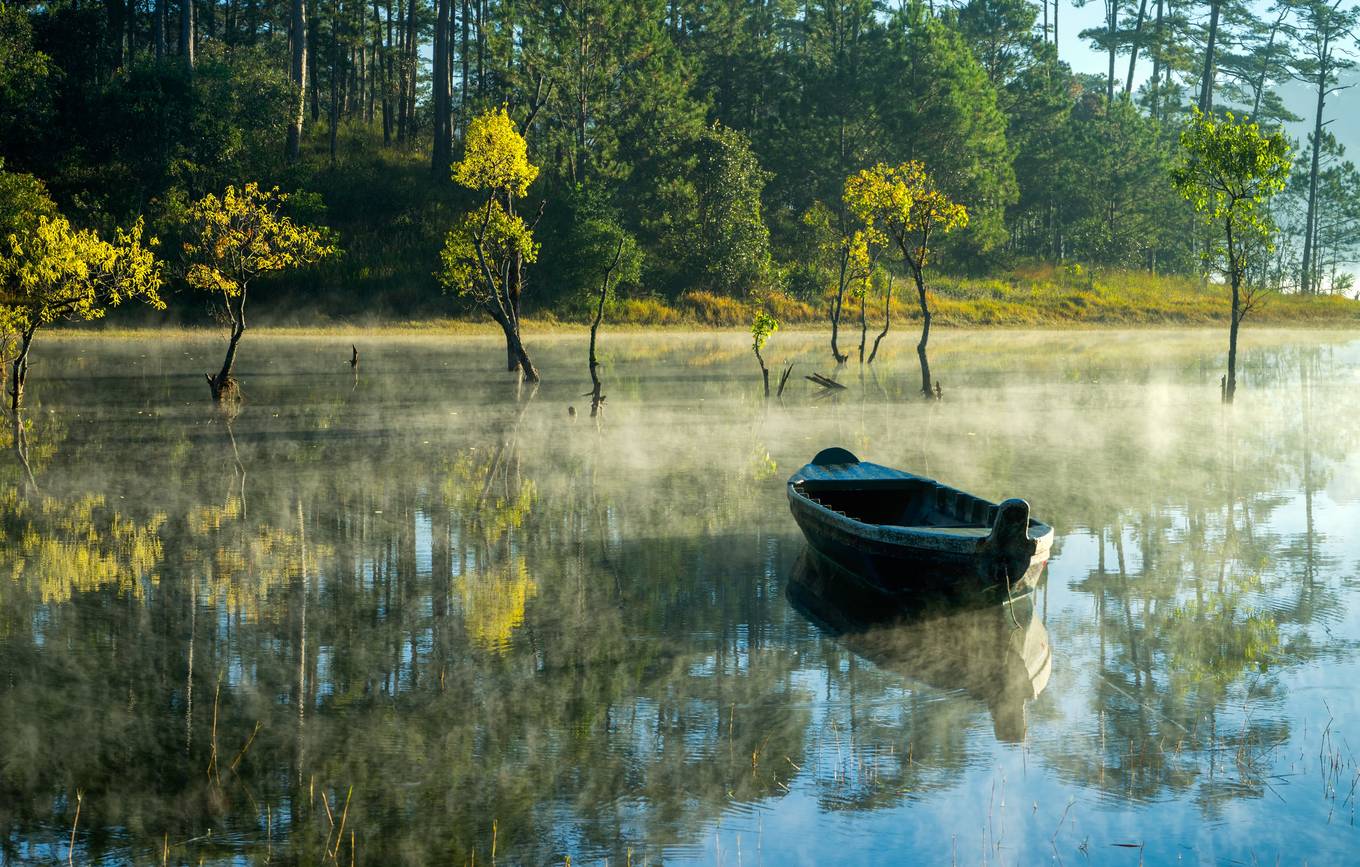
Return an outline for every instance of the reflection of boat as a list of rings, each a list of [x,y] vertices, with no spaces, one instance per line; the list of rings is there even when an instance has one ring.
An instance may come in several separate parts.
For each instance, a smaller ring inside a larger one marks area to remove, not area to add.
[[[801,614],[848,649],[881,669],[939,689],[960,689],[989,705],[995,736],[1006,743],[1023,741],[1026,731],[1026,703],[1043,692],[1051,672],[1051,650],[1048,634],[1035,608],[1034,589],[998,603],[993,597],[979,595],[966,599],[934,597],[924,606],[885,605],[883,597],[845,580],[844,570],[807,548],[786,588],[789,601]]]
[[[813,547],[882,592],[896,594],[963,585],[993,585],[1018,590],[1036,583],[1049,554],[1054,529],[1029,517],[1029,504],[1013,498],[996,505],[936,481],[860,460],[844,449],[826,448],[788,480],[788,495],[793,516]]]

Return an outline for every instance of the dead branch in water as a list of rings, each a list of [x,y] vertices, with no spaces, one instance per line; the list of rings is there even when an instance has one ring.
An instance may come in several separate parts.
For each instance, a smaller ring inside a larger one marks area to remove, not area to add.
[[[814,372],[813,374],[805,376],[806,379],[826,389],[845,389],[846,386],[834,380],[819,373]]]
[[[780,378],[776,394],[776,397],[781,397],[794,365],[791,361],[784,370]]]

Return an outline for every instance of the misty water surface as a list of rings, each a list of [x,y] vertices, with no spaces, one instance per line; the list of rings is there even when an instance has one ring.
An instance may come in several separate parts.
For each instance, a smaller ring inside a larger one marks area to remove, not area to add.
[[[945,400],[919,401],[911,338],[892,334],[877,369],[843,368],[847,391],[825,398],[801,374],[832,371],[821,336],[777,333],[765,357],[798,363],[783,401],[763,402],[746,335],[604,334],[606,414],[598,425],[586,416],[585,338],[532,339],[545,383],[534,392],[517,388],[494,341],[469,338],[362,338],[359,377],[348,369],[349,339],[246,338],[239,368],[247,401],[233,421],[213,411],[202,375],[221,359],[218,342],[45,340],[36,348],[20,444],[7,422],[0,474],[0,863],[404,863],[908,863],[1347,863],[1359,849],[1360,713],[1360,337],[1353,334],[1247,331],[1238,406],[1217,403],[1224,336],[1215,332],[940,333],[932,360]],[[1011,610],[951,611],[868,628],[818,593],[783,491],[788,474],[830,444],[994,498],[1023,495],[1058,533],[1045,584]]]

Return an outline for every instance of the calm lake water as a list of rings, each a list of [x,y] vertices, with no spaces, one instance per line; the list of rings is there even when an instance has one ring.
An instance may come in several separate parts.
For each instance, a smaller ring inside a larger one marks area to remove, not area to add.
[[[530,339],[545,380],[535,392],[517,388],[494,341],[469,338],[360,338],[361,373],[349,372],[349,339],[245,339],[239,370],[247,401],[233,421],[213,411],[202,374],[221,361],[218,341],[40,340],[32,363],[23,464],[7,423],[0,469],[0,863],[460,864],[829,863],[1353,863],[1360,846],[1360,658],[1360,333],[1247,331],[1239,404],[1227,411],[1217,401],[1225,335],[1214,332],[938,333],[932,361],[945,400],[920,401],[911,336],[893,333],[876,369],[843,368],[844,393],[823,397],[801,374],[832,371],[821,336],[777,333],[765,356],[797,363],[783,400],[764,401],[746,335],[604,334],[606,416],[589,420],[584,338]],[[834,444],[995,499],[1019,494],[1058,535],[1040,591],[1003,609],[916,612],[878,624],[839,604],[788,513],[784,480],[819,449]]]

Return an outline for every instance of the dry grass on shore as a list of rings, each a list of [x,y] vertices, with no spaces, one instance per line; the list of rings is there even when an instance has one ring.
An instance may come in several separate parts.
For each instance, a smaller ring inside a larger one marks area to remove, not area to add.
[[[986,278],[937,276],[930,281],[936,326],[1053,328],[1107,326],[1167,326],[1227,323],[1229,311],[1228,289],[1191,278],[1126,271],[1092,272],[1076,267],[1064,269],[1045,265],[1017,268],[1006,276]],[[702,291],[691,291],[672,302],[653,297],[621,299],[606,316],[607,327],[615,330],[748,328],[757,302],[790,330],[826,328],[826,303],[811,304],[777,292],[749,301]],[[366,334],[376,330],[397,334],[497,334],[497,325],[476,316],[405,320],[375,317],[358,320],[334,320],[322,322],[280,321],[254,329],[261,333],[301,337],[323,337]],[[1271,295],[1250,316],[1249,323],[1335,327],[1360,326],[1360,301],[1340,296]],[[220,329],[212,326],[122,326],[101,324],[92,327],[59,329],[59,333],[135,337],[152,333],[164,337],[216,336]],[[899,277],[894,281],[893,322],[900,326],[919,319],[913,286]],[[549,313],[535,313],[523,320],[526,331],[569,334],[588,331],[587,323],[562,320]],[[866,312],[872,330],[881,326],[883,311],[881,295],[870,296]],[[858,325],[858,306],[847,298],[842,326],[851,330]]]

